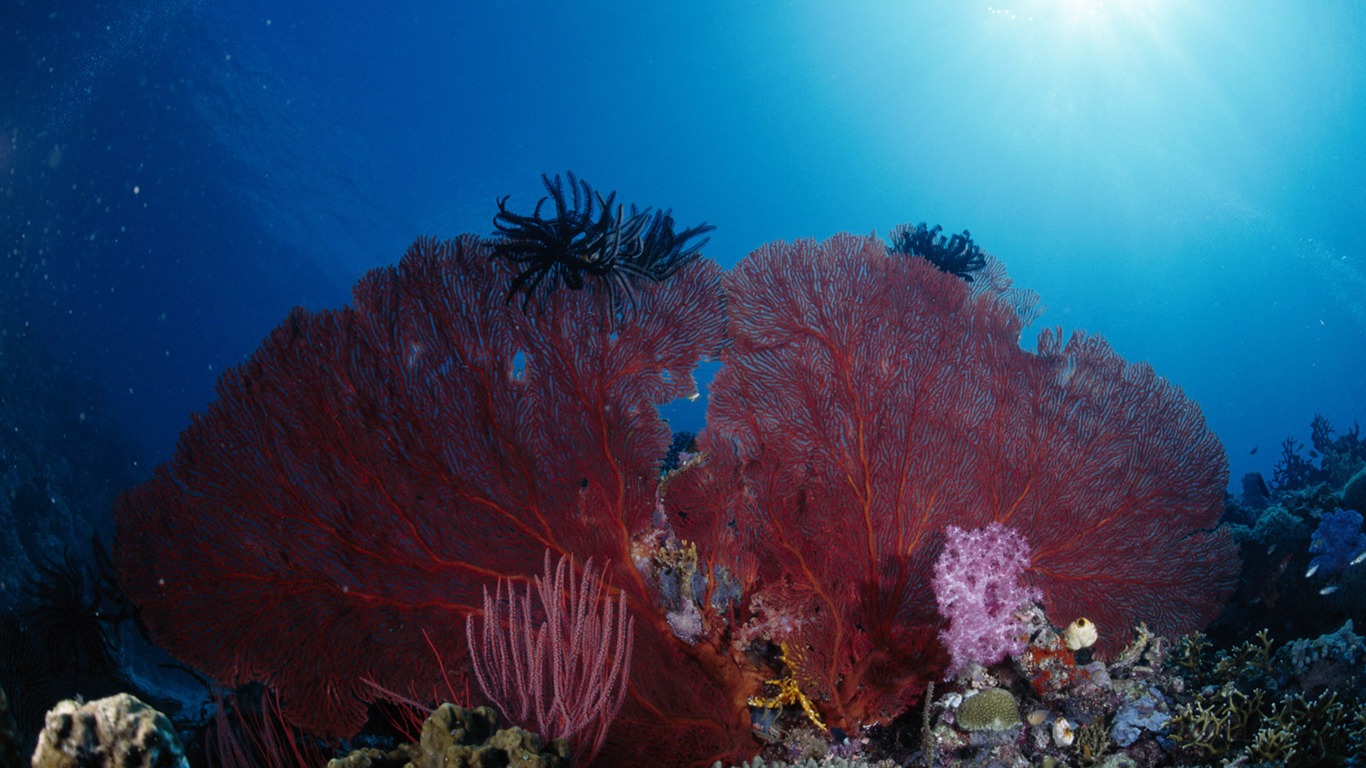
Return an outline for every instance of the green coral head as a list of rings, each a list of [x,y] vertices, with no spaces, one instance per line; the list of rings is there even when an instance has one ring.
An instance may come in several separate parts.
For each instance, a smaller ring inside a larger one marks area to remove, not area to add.
[[[1009,691],[1001,688],[991,688],[964,698],[957,711],[957,722],[960,727],[968,731],[991,730],[1006,730],[1020,723],[1021,718],[1017,701]]]

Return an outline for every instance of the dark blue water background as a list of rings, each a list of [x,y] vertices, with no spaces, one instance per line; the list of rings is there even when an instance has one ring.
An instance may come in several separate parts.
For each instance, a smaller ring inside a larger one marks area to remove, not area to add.
[[[1228,447],[1235,481],[1244,470],[1269,471],[1287,434],[1305,440],[1315,412],[1346,428],[1366,411],[1366,7],[1356,0],[1163,2],[803,2],[577,3],[498,2],[94,3],[5,0],[0,17],[0,333],[37,342],[53,357],[93,376],[107,393],[96,406],[113,412],[153,462],[168,458],[178,432],[211,398],[215,377],[249,353],[293,305],[339,306],[364,270],[395,261],[418,234],[489,233],[495,198],[509,193],[520,210],[540,195],[539,173],[571,170],[626,201],[671,207],[680,222],[718,225],[706,254],[728,266],[767,240],[878,232],[910,220],[966,229],[1049,307],[1039,324],[1103,333],[1126,359],[1147,361],[1195,398]],[[681,426],[696,427],[696,407],[671,412]]]

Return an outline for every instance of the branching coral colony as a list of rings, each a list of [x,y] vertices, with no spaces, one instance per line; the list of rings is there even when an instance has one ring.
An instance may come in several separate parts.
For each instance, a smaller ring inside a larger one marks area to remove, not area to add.
[[[174,457],[116,506],[119,578],[160,645],[225,685],[257,680],[277,691],[288,721],[315,733],[339,737],[359,731],[377,690],[429,690],[471,670],[462,625],[481,611],[484,589],[532,583],[544,558],[603,563],[611,600],[624,600],[635,626],[629,687],[598,759],[604,764],[708,765],[756,754],[748,701],[796,703],[835,734],[857,736],[908,711],[949,664],[931,582],[947,528],[1007,527],[1031,553],[1021,586],[1063,621],[1085,616],[1101,629],[1097,650],[1118,652],[1123,628],[1141,621],[1168,635],[1197,629],[1215,614],[1237,571],[1232,541],[1217,525],[1226,479],[1224,453],[1193,403],[1145,365],[1127,365],[1098,337],[1044,330],[1034,352],[1018,346],[1023,323],[1006,279],[963,281],[980,254],[965,242],[944,244],[959,270],[890,254],[879,240],[848,235],[764,246],[726,272],[698,254],[705,225],[675,233],[668,214],[629,211],[572,178],[545,182],[548,196],[530,215],[513,214],[500,200],[497,237],[418,241],[396,266],[372,271],[357,284],[350,309],[292,312],[252,357],[219,380],[217,400],[184,431]],[[658,466],[672,438],[657,406],[696,393],[692,372],[703,359],[722,360],[696,450],[661,485]],[[1031,668],[1043,692],[1086,682],[1068,645],[1033,646]],[[637,311],[602,312],[627,298]]]

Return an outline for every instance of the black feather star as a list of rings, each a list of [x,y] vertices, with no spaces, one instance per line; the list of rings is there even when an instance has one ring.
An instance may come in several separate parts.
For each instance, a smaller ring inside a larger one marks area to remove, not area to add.
[[[560,177],[541,176],[548,195],[542,198],[528,216],[508,211],[506,196],[497,201],[499,211],[494,218],[493,257],[503,258],[521,268],[510,284],[507,299],[522,293],[524,309],[539,290],[548,293],[562,285],[571,290],[582,290],[592,279],[601,282],[616,307],[622,296],[633,297],[633,281],[641,278],[658,282],[666,279],[698,257],[709,238],[691,242],[715,228],[705,223],[676,233],[670,211],[640,210],[633,204],[627,214],[624,205],[614,204],[616,192],[603,196],[568,172],[568,193]],[[548,200],[553,204],[554,213],[541,214]]]
[[[930,229],[923,222],[916,226],[902,225],[893,230],[889,249],[893,253],[924,258],[941,271],[958,276],[969,283],[973,281],[972,273],[984,268],[986,261],[985,255],[972,240],[970,232],[966,230],[947,239],[941,234],[942,228],[939,224]]]
[[[83,567],[66,552],[60,561],[46,560],[35,563],[36,571],[22,587],[28,603],[19,613],[27,630],[43,640],[44,647],[53,657],[62,659],[80,675],[111,674],[117,669],[114,653],[113,626],[131,617],[131,606],[118,587],[113,574],[113,565],[99,540],[93,539],[94,564],[89,568]]]

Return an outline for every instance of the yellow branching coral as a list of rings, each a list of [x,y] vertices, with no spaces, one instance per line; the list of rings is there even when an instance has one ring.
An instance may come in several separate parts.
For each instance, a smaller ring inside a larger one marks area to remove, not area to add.
[[[764,685],[773,686],[778,690],[773,697],[752,696],[747,700],[748,706],[770,709],[776,709],[799,704],[808,718],[816,727],[824,731],[826,727],[814,703],[811,699],[802,692],[798,683],[793,675],[766,681]],[[787,643],[781,643],[782,658],[786,665],[789,654]]]

